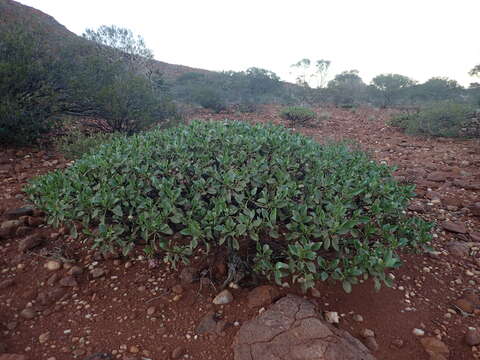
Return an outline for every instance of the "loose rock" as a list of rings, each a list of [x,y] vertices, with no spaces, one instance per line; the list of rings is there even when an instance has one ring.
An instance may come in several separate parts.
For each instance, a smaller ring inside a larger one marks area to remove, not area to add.
[[[421,343],[426,352],[429,354],[431,359],[434,360],[448,359],[450,353],[448,348],[445,343],[444,343],[435,337],[427,337],[420,340]]]
[[[19,243],[19,251],[22,252],[26,252],[26,251],[34,248],[42,244],[43,240],[42,236],[38,234],[34,234],[22,239]]]
[[[20,312],[20,316],[24,318],[25,319],[29,320],[33,319],[36,315],[36,312],[31,308],[26,308]]]
[[[171,356],[172,359],[178,359],[185,354],[186,351],[185,348],[181,347],[177,347],[172,351]]]
[[[470,346],[476,346],[480,344],[480,333],[476,328],[470,327],[469,327],[465,335],[465,342]]]
[[[448,221],[445,221],[442,225],[442,227],[446,230],[451,232],[463,234],[467,233],[467,229],[464,224],[460,223],[456,223]]]
[[[17,208],[8,210],[3,214],[8,218],[13,219],[17,219],[23,216],[32,216],[33,214],[33,208],[27,207],[23,207],[21,208]]]
[[[60,262],[53,260],[49,260],[45,265],[46,268],[50,271],[56,271],[60,269],[62,265]]]
[[[339,317],[338,312],[325,312],[324,316],[326,321],[331,324],[335,324],[339,323]]]
[[[94,268],[90,273],[93,279],[99,278],[105,275],[105,270],[104,270],[100,268]]]
[[[314,304],[307,300],[294,295],[287,295],[279,300],[268,309],[253,319],[244,323],[236,334],[233,344],[235,360],[253,360],[276,359],[280,353],[284,359],[316,359],[329,360],[338,359],[361,360],[371,360],[375,359],[364,345],[345,331],[338,329],[322,320],[317,314]]]
[[[412,332],[415,336],[423,336],[425,333],[425,331],[421,329],[415,328],[414,328]]]
[[[192,267],[187,267],[183,268],[180,274],[180,279],[182,283],[186,284],[190,284],[194,282],[198,277],[198,273],[196,269]]]
[[[455,301],[455,304],[458,308],[467,313],[473,313],[473,312],[475,308],[474,304],[468,300],[464,298],[462,298]]]
[[[221,291],[213,300],[213,303],[217,305],[221,305],[228,304],[233,301],[233,296],[230,291],[226,289],[226,290]]]
[[[275,287],[268,285],[262,285],[264,286],[259,286],[252,290],[248,295],[248,307],[251,308],[261,307],[265,307],[271,304],[279,295],[279,291]]]
[[[375,338],[373,337],[367,337],[364,341],[364,343],[367,347],[369,349],[372,351],[378,351],[379,347],[379,346]]]

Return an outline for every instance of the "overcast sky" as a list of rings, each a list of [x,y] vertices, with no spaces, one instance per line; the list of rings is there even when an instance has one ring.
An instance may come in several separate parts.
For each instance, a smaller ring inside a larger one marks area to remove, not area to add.
[[[23,4],[32,6],[51,15],[73,32],[80,34],[87,28],[96,28],[102,24],[126,27],[143,36],[148,47],[152,49],[157,60],[212,70],[242,70],[254,66],[273,70],[284,80],[293,80],[289,66],[303,58],[332,60],[330,76],[345,70],[358,69],[366,82],[379,73],[400,73],[422,82],[433,76],[443,76],[455,79],[465,86],[476,80],[468,75],[468,71],[480,62],[480,0],[249,0],[137,0],[133,1],[95,0],[70,1],[62,0],[20,0]]]

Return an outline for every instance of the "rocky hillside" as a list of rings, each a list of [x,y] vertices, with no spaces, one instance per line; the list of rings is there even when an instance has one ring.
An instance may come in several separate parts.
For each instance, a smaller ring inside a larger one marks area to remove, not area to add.
[[[17,26],[29,29],[27,30],[38,34],[38,38],[42,40],[53,49],[61,47],[67,41],[75,40],[80,41],[87,41],[70,31],[51,16],[31,7],[24,5],[12,0],[0,0],[0,29],[4,26],[12,27]],[[193,68],[187,66],[170,64],[165,62],[155,60],[154,65],[160,72],[164,74],[165,78],[171,80],[185,73],[189,72],[210,73],[206,70]]]

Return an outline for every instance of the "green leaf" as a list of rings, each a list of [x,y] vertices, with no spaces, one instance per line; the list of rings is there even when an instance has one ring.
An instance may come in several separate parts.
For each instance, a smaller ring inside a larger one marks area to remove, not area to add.
[[[121,217],[123,216],[123,212],[121,207],[122,206],[119,205],[115,206],[112,210],[112,211],[116,216]]]

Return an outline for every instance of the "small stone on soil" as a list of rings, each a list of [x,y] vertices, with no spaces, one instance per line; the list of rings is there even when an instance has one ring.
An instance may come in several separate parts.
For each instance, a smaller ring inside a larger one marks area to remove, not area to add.
[[[213,299],[213,303],[217,305],[229,304],[230,303],[233,301],[233,296],[229,290],[223,290]]]

